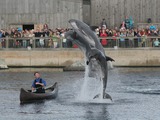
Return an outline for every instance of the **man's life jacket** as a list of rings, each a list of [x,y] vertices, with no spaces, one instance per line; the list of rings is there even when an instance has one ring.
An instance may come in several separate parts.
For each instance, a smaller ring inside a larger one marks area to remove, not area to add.
[[[36,93],[45,93],[45,89],[40,85],[36,85],[36,78],[34,82],[36,89]],[[42,79],[40,79],[40,83],[42,83]]]

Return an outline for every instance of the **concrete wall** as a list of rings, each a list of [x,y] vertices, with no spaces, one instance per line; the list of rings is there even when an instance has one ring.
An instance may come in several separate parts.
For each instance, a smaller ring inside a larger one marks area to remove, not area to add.
[[[66,27],[71,26],[68,24],[68,20],[72,18],[78,19],[82,20],[82,0],[0,0],[0,28],[8,28],[8,26],[16,24],[43,24],[47,23],[51,29],[52,28],[63,27],[63,28]]]
[[[83,17],[83,22],[87,23],[89,26],[91,23],[91,4],[90,0],[83,0],[83,6],[81,7],[83,7],[82,11]]]
[[[160,66],[160,49],[144,48],[138,49],[132,48],[134,49],[126,49],[110,50],[106,50],[107,55],[110,56],[115,59],[115,63],[113,63],[113,65],[118,66]]]
[[[119,27],[121,22],[125,19],[125,16],[132,16],[135,23],[142,23],[147,22],[147,18],[151,18],[154,23],[160,22],[159,15],[160,17],[160,0],[91,0],[91,16],[92,16],[91,20],[91,24],[94,25],[99,25],[103,18],[105,18],[107,22],[109,27],[117,26]]]
[[[117,26],[119,27],[121,22],[124,20],[125,16],[132,16],[136,24],[137,23],[142,23],[146,22],[148,18],[152,18],[152,21],[155,23],[160,22],[159,15],[160,17],[160,0],[0,0],[0,28],[6,28],[11,25],[18,24],[42,24],[46,23],[48,24],[50,28],[65,27],[70,27],[69,23],[68,25],[68,20],[72,18],[82,20],[87,23],[91,25],[99,25],[103,17],[104,18],[105,18],[109,27]]]
[[[0,59],[0,69],[7,68],[9,67],[5,64],[5,60],[4,59]]]
[[[58,67],[65,67],[70,66],[75,63],[78,62],[84,62],[83,54],[82,54],[80,50],[76,49],[56,49],[52,50],[1,50],[0,53],[0,59],[4,59],[6,64],[9,66],[39,66]],[[115,59],[115,63],[114,61],[113,64],[115,66],[160,66],[160,49],[146,49],[148,48],[141,49],[137,49],[133,48],[135,49],[105,49],[107,55]]]

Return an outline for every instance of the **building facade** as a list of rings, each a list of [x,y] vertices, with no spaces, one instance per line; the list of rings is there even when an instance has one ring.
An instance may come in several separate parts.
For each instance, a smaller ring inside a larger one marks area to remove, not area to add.
[[[132,17],[134,21],[136,24],[141,23],[146,23],[148,18],[151,18],[152,22],[155,23],[159,23],[160,21],[160,0],[0,0],[0,28],[5,28],[17,26],[22,26],[28,27],[26,26],[33,28],[34,25],[41,24],[48,24],[49,27],[55,29],[53,28],[61,27],[65,28],[66,27],[70,27],[68,20],[73,18],[76,19],[82,20],[86,23],[93,26],[99,26],[103,18],[105,18],[108,25],[108,27],[115,27],[115,26],[119,27],[121,23],[125,18],[126,16],[131,17]]]
[[[115,27],[115,26],[119,27],[122,22],[125,18],[126,16],[131,17],[132,17],[136,25],[140,23],[146,23],[149,17],[150,19],[151,17],[152,23],[159,23],[160,21],[160,0],[90,0],[91,12],[91,25],[99,25],[103,18],[105,18],[109,27]]]
[[[73,18],[82,20],[82,0],[0,0],[0,29],[5,28],[17,26],[24,26],[26,27],[27,25],[31,27],[31,26],[39,24],[49,24],[47,25],[51,28],[64,27],[64,28],[69,26],[68,21],[69,19]]]

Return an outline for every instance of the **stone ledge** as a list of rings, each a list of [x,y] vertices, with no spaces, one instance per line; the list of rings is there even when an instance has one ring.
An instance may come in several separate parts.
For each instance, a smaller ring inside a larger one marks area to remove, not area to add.
[[[5,64],[5,60],[4,59],[0,59],[0,69],[7,69],[9,67]]]

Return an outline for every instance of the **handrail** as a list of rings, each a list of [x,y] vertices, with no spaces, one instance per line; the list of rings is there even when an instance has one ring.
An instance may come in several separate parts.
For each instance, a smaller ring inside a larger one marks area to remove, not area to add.
[[[64,37],[58,37],[56,38],[58,39],[53,41],[53,37],[19,37],[21,38],[15,37],[17,38],[11,37],[3,37],[5,38],[0,38],[0,48],[26,48],[31,45],[30,42],[31,40],[32,42],[32,48],[42,48],[40,47],[47,48],[61,48],[66,47],[68,47],[63,45],[66,44],[66,40],[65,42]],[[113,36],[111,37],[99,37],[100,40],[105,39],[109,42],[107,43],[110,44],[112,44],[111,46],[103,46],[106,47],[112,47],[116,46],[118,47],[122,47],[122,45],[120,45],[125,43],[122,43],[121,40],[123,38],[128,46],[125,45],[125,47],[150,47],[154,47],[153,44],[154,41],[152,41],[157,39],[160,40],[160,36],[149,36],[133,37],[128,37],[130,36],[125,37],[117,37]],[[53,46],[49,46],[48,43],[51,42],[55,45],[58,44],[58,47]],[[40,46],[40,40],[41,38],[44,43],[44,46]],[[142,46],[138,44],[140,44],[145,44]],[[112,41],[113,39],[114,43],[112,43]],[[134,45],[130,45],[134,43]],[[50,40],[52,41],[49,41]]]
[[[113,36],[111,37],[99,37],[99,39],[114,39],[112,38],[116,39],[114,38],[118,39],[123,38],[127,39],[132,38],[136,39],[139,38],[144,38],[145,37],[147,39],[157,39],[155,38],[159,39],[158,38],[160,39],[160,35],[159,37],[157,36],[148,36],[134,37],[135,36],[131,37],[130,36],[122,37],[117,37]],[[53,37],[2,37],[4,38],[0,38],[0,40],[3,39],[15,39],[19,40],[28,39],[53,39]],[[62,39],[63,37],[58,38],[57,36],[57,39]]]

